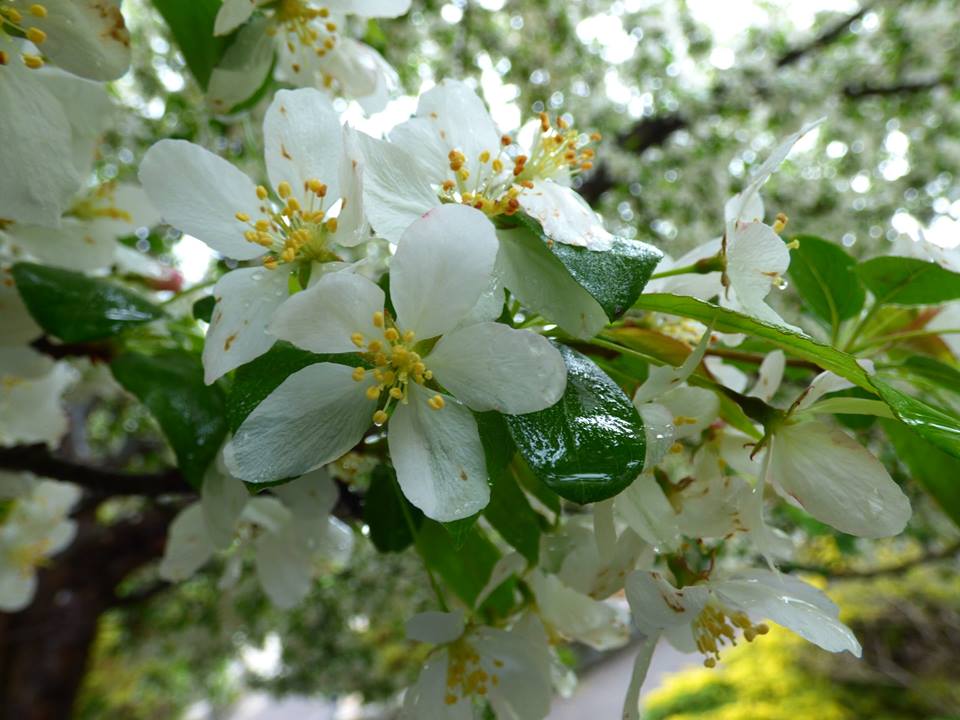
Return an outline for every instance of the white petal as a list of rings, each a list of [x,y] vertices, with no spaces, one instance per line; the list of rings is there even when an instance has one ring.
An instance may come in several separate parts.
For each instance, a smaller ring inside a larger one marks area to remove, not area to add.
[[[415,684],[406,691],[402,710],[400,716],[402,720],[423,720],[427,718],[441,720],[471,720],[474,716],[472,702],[468,699],[459,698],[454,704],[447,704],[445,700],[448,694],[447,685],[449,656],[446,648],[429,655]]]
[[[4,329],[0,337],[0,347],[10,345],[24,345],[42,334],[42,330],[33,319],[22,300],[13,280],[6,269],[0,268],[0,315],[3,319]]]
[[[427,118],[416,116],[390,129],[388,136],[391,145],[405,149],[409,154],[409,158],[419,167],[419,175],[434,184],[439,184],[449,176],[449,147],[439,134],[434,122]]]
[[[275,38],[266,32],[270,21],[266,18],[260,18],[242,29],[224,54],[220,62],[212,71],[207,87],[207,98],[215,112],[225,113],[250,98],[262,87],[273,64],[275,48]],[[239,0],[240,3],[252,8],[252,0]],[[218,20],[229,3],[222,5]]]
[[[278,338],[291,342],[299,347],[318,353],[342,353],[355,352],[359,349],[351,340],[352,335],[359,332],[369,339],[373,337],[382,339],[382,330],[372,324],[374,312],[383,313],[385,295],[379,287],[363,276],[348,272],[337,272],[324,275],[315,285],[287,299],[276,311],[270,324],[270,332]]]
[[[397,312],[398,323],[403,329],[415,332],[418,339],[427,339],[449,331],[470,312],[489,285],[498,249],[496,234],[490,220],[480,211],[462,205],[448,204],[430,211],[411,225],[403,235],[391,263],[391,296]]]
[[[535,182],[533,188],[523,190],[517,198],[525,212],[540,223],[546,236],[552,240],[597,251],[605,251],[611,248],[613,236],[603,228],[601,220],[583,199],[572,189],[549,180]]]
[[[406,497],[429,517],[439,521],[450,521],[470,516],[488,505],[490,493],[483,451],[475,419],[467,408],[452,398],[446,396],[444,408],[436,411],[427,405],[428,391],[411,383],[408,404],[400,404],[390,421],[388,439],[390,454],[397,472],[397,479]]]
[[[704,364],[711,375],[724,386],[737,392],[744,392],[748,383],[748,377],[744,372],[735,366],[724,362],[722,358],[716,357],[709,357],[704,359]]]
[[[325,5],[338,14],[352,14],[364,17],[377,18],[395,18],[405,14],[410,8],[411,0],[326,0]]]
[[[278,498],[266,495],[258,495],[250,499],[244,507],[241,520],[254,525],[265,532],[275,534],[281,533],[293,521],[293,514]]]
[[[413,149],[408,149],[358,133],[356,139],[364,161],[363,191],[366,214],[377,235],[393,243],[398,243],[408,227],[425,213],[440,205],[436,192],[430,184],[430,178],[424,175],[413,153]]]
[[[673,415],[665,406],[655,403],[644,403],[639,406],[638,410],[643,421],[646,446],[644,468],[649,469],[660,462],[665,456],[676,440],[676,429],[673,423]]]
[[[275,606],[282,609],[289,609],[296,606],[307,597],[313,582],[313,566],[310,550],[302,544],[294,533],[291,525],[276,533],[263,533],[257,541],[255,562],[258,579],[261,587]]]
[[[39,226],[14,224],[8,233],[12,248],[19,249],[44,264],[84,272],[108,268],[112,263],[116,246],[116,237],[102,232],[102,227],[95,223],[83,222],[70,218],[65,218],[60,228],[47,228]]]
[[[798,410],[802,410],[808,408],[815,403],[824,395],[853,387],[853,383],[829,371],[825,371],[817,375],[805,391],[803,397],[797,405]]]
[[[498,684],[488,686],[488,695],[496,717],[508,720],[540,720],[548,714],[552,695],[551,672],[551,658],[545,630],[534,614],[526,614],[508,631],[482,626],[470,640],[480,655],[480,665],[489,676],[498,675]]]
[[[639,704],[640,692],[644,682],[659,638],[657,633],[644,640],[639,649],[632,668],[631,678],[625,698],[622,714],[622,720],[639,720]]]
[[[678,387],[694,372],[701,363],[711,339],[710,331],[705,331],[697,345],[679,367],[665,366],[651,366],[648,377],[636,392],[633,401],[638,408],[643,404],[655,399],[671,389]]]
[[[179,513],[169,527],[164,555],[158,570],[159,577],[174,582],[181,581],[191,576],[213,556],[214,548],[208,536],[206,522],[201,504],[197,502],[190,505]]]
[[[536,569],[528,576],[527,580],[536,597],[538,608],[543,619],[567,638],[582,642],[597,650],[605,650],[623,646],[629,639],[630,631],[626,615],[613,605],[599,601],[565,586],[555,575],[546,575]]]
[[[0,347],[0,445],[11,445],[21,443],[44,443],[52,447],[57,445],[68,429],[68,418],[61,402],[62,394],[77,378],[77,372],[65,363],[48,364],[43,362],[44,358],[27,347]],[[44,368],[43,374],[32,377],[15,368],[11,363],[16,356],[31,358],[36,368]]]
[[[250,495],[241,481],[220,470],[217,463],[211,467],[205,476],[201,490],[201,503],[209,540],[216,548],[223,549],[233,543],[237,523],[247,503],[250,499]]]
[[[753,222],[748,224],[728,225],[727,260],[727,274],[737,302],[746,313],[767,322],[792,329],[783,319],[764,302],[772,287],[775,277],[785,273],[790,263],[789,249],[772,228],[762,223]]]
[[[0,562],[0,610],[6,613],[14,613],[24,609],[31,603],[36,591],[37,580],[35,572],[22,573],[17,567],[8,567]]]
[[[640,631],[649,635],[656,634],[662,629],[691,623],[705,607],[708,599],[708,587],[701,585],[688,586],[678,590],[659,574],[661,573],[638,570],[627,578],[625,586],[627,598],[632,611],[634,622]]]
[[[595,299],[573,279],[563,265],[539,239],[531,244],[529,231],[523,229],[499,231],[500,247],[498,266],[504,285],[526,306],[536,311],[557,324],[565,331],[581,339],[590,339],[609,322],[605,313]]]
[[[679,545],[680,535],[676,513],[657,482],[651,473],[643,473],[625,490],[614,499],[617,512],[629,526],[633,530],[645,541],[656,547],[668,550],[674,549]]]
[[[370,231],[364,212],[362,188],[363,184],[364,163],[357,136],[358,132],[346,126],[343,130],[343,153],[339,165],[342,206],[337,217],[338,223],[336,238],[338,244],[347,247],[353,247],[370,239]]]
[[[445,334],[425,360],[439,382],[463,402],[476,411],[496,410],[508,414],[521,414],[542,410],[553,405],[562,397],[566,384],[566,367],[560,354],[546,338],[526,330],[516,330],[499,323],[478,323]]]
[[[782,350],[774,350],[765,356],[758,370],[758,378],[756,383],[747,395],[759,398],[769,403],[781,384],[786,363],[786,359]]]
[[[316,58],[315,64],[322,80],[323,76],[331,76],[338,82],[340,91],[345,96],[357,100],[367,114],[379,112],[384,109],[392,93],[397,89],[399,82],[398,74],[375,49],[363,43],[348,37],[341,37],[334,48],[326,53],[322,58]]]
[[[435,87],[422,94],[418,103],[417,117],[428,120],[433,124],[435,131],[444,141],[449,149],[459,149],[465,156],[465,167],[473,178],[478,176],[480,165],[479,155],[485,150],[495,157],[500,149],[500,135],[484,103],[470,87],[460,81],[445,79]]]
[[[20,222],[56,227],[73,194],[79,189],[82,179],[73,164],[63,160],[72,156],[72,130],[64,109],[54,95],[18,60],[18,46],[0,36],[0,49],[14,59],[0,69],[0,107],[7,109],[0,114],[0,166],[6,169],[0,176],[0,217]]]
[[[278,188],[281,182],[288,182],[296,197],[305,197],[305,181],[317,179],[328,186],[327,199],[331,203],[340,197],[339,166],[342,154],[342,132],[338,116],[328,98],[321,92],[311,87],[295,90],[281,90],[276,93],[264,120],[263,130],[265,146],[265,158],[270,181],[274,188]]]
[[[712,423],[719,415],[719,399],[714,392],[704,388],[683,386],[675,388],[660,396],[659,402],[674,415],[675,437],[679,439],[696,437]]]
[[[140,166],[139,178],[152,203],[161,213],[165,221],[185,233],[195,236],[223,255],[240,260],[250,260],[263,254],[264,248],[246,240],[243,234],[250,228],[235,217],[239,211],[255,217],[260,203],[256,195],[256,186],[247,176],[227,161],[197,145],[181,140],[161,140],[148,150]]]
[[[764,203],[758,192],[750,192],[746,197],[745,203],[743,193],[735,195],[729,199],[725,205],[725,222],[735,222],[739,220],[744,222],[763,221],[765,213]]]
[[[325,469],[318,469],[288,483],[273,487],[272,491],[291,509],[295,517],[311,518],[315,519],[323,517],[332,511],[337,501],[338,490]]]
[[[214,289],[214,296],[217,300],[206,337],[202,356],[205,373],[205,381],[209,384],[226,373],[260,356],[271,348],[276,339],[268,330],[270,319],[288,296],[288,274],[283,268],[272,270],[254,267],[233,270],[221,277]]]
[[[841,652],[846,650],[859,657],[861,653],[860,645],[849,628],[839,621],[835,613],[825,611],[819,603],[811,602],[811,595],[820,592],[808,585],[799,598],[794,594],[796,581],[779,581],[773,573],[742,579],[733,579],[713,584],[714,591],[722,602],[741,609],[753,617],[769,619],[795,632],[805,639],[830,652]]]
[[[130,63],[130,37],[120,10],[120,0],[44,0],[43,5],[47,10],[46,18],[37,18],[24,9],[24,15],[29,18],[28,25],[37,27],[48,34],[42,46],[43,52],[59,67],[73,74],[99,81],[107,81],[117,79],[125,73]],[[21,2],[24,7],[32,3]]]
[[[421,642],[436,644],[444,644],[452,642],[462,635],[465,628],[464,615],[462,611],[458,610],[451,612],[430,611],[419,613],[408,620],[405,627],[407,638]]]
[[[785,426],[775,433],[770,453],[769,478],[787,495],[794,499],[815,518],[840,530],[857,536],[873,538],[895,535],[903,530],[911,514],[910,502],[880,463],[872,454],[846,433],[814,420]]]
[[[677,519],[681,532],[691,537],[708,538],[725,537],[744,529],[744,499],[752,490],[740,477],[724,475],[724,467],[721,460],[708,444],[698,450],[695,456],[691,474],[693,481],[684,488],[677,499],[680,505],[680,511]]]
[[[359,442],[370,422],[377,403],[366,398],[365,392],[372,382],[372,377],[360,383],[353,380],[351,367],[329,363],[318,363],[293,373],[247,417],[224,451],[225,461],[234,475],[248,481],[263,482],[298,476],[339,458]]]
[[[650,292],[663,292],[694,297],[703,300],[707,300],[722,293],[721,272],[715,271],[706,274],[689,273],[653,280],[646,286],[645,291]],[[721,250],[722,238],[718,237],[706,242],[690,251],[676,260],[671,262],[662,261],[657,267],[658,272],[689,266],[700,260],[716,256]]]
[[[257,0],[224,0],[215,19],[214,34],[218,36],[228,34],[245,22],[252,14],[257,4]]]

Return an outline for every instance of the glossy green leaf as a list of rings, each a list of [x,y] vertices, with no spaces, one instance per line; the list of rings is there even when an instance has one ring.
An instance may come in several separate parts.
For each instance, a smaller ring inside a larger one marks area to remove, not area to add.
[[[110,366],[114,378],[128,391],[141,401],[158,423],[174,452],[178,466],[188,482],[199,488],[207,468],[216,456],[227,433],[226,411],[224,394],[218,385],[204,384],[202,366],[198,357],[179,350],[164,350],[154,355],[126,352],[114,359]]]
[[[932,406],[900,391],[879,377],[873,377],[872,381],[875,388],[890,407],[897,418],[917,434],[941,450],[960,459],[960,419],[952,413]]]
[[[857,273],[857,262],[837,244],[812,236],[797,236],[799,246],[792,251],[789,272],[790,278],[805,303],[813,313],[833,327],[838,327],[841,321],[854,317],[862,308],[865,300],[865,291]]]
[[[214,23],[221,4],[221,0],[152,0],[153,4],[159,12],[168,26],[191,72],[201,88],[206,89],[213,69],[219,64],[231,41],[233,36],[214,36]]]
[[[423,514],[405,499],[396,480],[395,471],[387,465],[378,465],[371,474],[370,485],[364,497],[363,510],[363,519],[369,530],[369,536],[376,549],[382,553],[402,551],[414,542],[416,531],[423,523]]]
[[[936,304],[960,298],[960,274],[951,272],[934,263],[913,258],[899,257],[878,257],[861,263],[858,269],[859,274],[867,288],[874,294],[877,302],[883,304],[916,305]]]
[[[552,490],[566,499],[580,503],[589,503],[612,497],[629,485],[642,470],[645,451],[645,439],[642,421],[636,409],[621,389],[586,356],[566,346],[559,347],[567,367],[567,387],[560,401],[548,409],[533,413],[505,417],[512,438],[533,472]]]
[[[82,342],[110,337],[128,328],[158,319],[164,314],[162,309],[134,292],[111,282],[63,269],[22,262],[14,265],[11,271],[18,290],[31,315],[46,332],[66,342]]]
[[[912,478],[926,490],[956,525],[960,526],[960,459],[944,452],[918,435],[905,425],[894,420],[880,420],[881,424],[892,444],[898,457],[910,471]]]
[[[598,302],[609,320],[615,320],[628,310],[647,284],[655,268],[664,255],[654,246],[638,241],[614,237],[610,250],[596,251],[551,240],[544,234],[539,222],[521,213],[518,218],[552,253],[562,264],[573,279]]]
[[[716,332],[743,333],[766,340],[796,357],[810,361],[822,368],[833,372],[870,391],[874,391],[866,372],[857,363],[853,356],[814,340],[805,335],[774,326],[740,313],[689,297],[666,294],[643,294],[634,304],[634,308],[655,312],[660,312],[694,319],[712,326]]]

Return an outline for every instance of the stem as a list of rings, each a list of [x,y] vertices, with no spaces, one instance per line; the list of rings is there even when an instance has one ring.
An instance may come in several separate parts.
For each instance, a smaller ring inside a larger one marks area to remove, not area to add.
[[[215,279],[213,280],[209,280],[182,291],[159,303],[161,307],[167,306],[197,291],[205,289],[216,284],[219,281]]]
[[[414,540],[414,544],[420,557],[424,568],[427,574],[431,587],[436,596],[439,605],[443,612],[449,612],[448,606],[442,593],[439,585],[431,569],[424,558],[416,542],[417,536],[417,531],[404,498],[395,477],[392,477],[394,491],[397,493],[399,502],[404,518],[406,524]]]
[[[665,278],[685,274],[707,274],[713,272],[722,272],[725,268],[725,262],[720,253],[716,255],[698,260],[688,265],[667,270],[652,275],[650,280]]]
[[[853,330],[844,348],[844,352],[850,352],[850,349],[854,342],[867,325],[873,318],[882,306],[882,303],[875,301],[867,312],[857,324]]]

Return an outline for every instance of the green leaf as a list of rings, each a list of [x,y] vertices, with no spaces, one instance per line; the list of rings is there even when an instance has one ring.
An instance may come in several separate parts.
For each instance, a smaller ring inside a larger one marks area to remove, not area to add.
[[[510,469],[510,462],[516,450],[503,416],[496,412],[475,413],[484,449],[488,473],[491,480],[491,500],[482,513],[503,539],[528,559],[531,564],[536,565],[539,553],[541,526],[546,520],[534,510]]]
[[[878,304],[919,305],[936,304],[960,298],[960,274],[951,272],[934,263],[913,258],[897,257],[878,257],[861,263],[858,271],[865,285],[874,295]]]
[[[489,579],[493,569],[501,554],[487,536],[476,526],[471,528],[461,548],[457,549],[452,544],[448,533],[441,524],[426,518],[417,534],[416,546],[427,566],[439,575],[447,586],[468,606],[472,606]],[[513,605],[511,583],[505,583],[490,595],[484,605],[500,615],[506,614]]]
[[[953,366],[933,358],[921,355],[913,355],[905,360],[898,368],[915,378],[921,378],[943,388],[956,393],[960,391],[960,370]]]
[[[213,311],[216,304],[216,299],[213,295],[209,295],[194,302],[192,306],[192,314],[195,319],[210,323]]]
[[[789,275],[803,300],[816,315],[835,328],[839,327],[841,321],[854,317],[862,309],[865,299],[865,291],[857,273],[857,262],[838,245],[817,237],[804,235],[795,238],[800,246],[792,251]]]
[[[660,312],[694,319],[712,326],[716,332],[743,333],[766,340],[796,357],[810,361],[822,368],[833,372],[870,391],[875,391],[867,374],[857,363],[853,356],[818,342],[806,336],[761,321],[740,313],[689,297],[666,294],[642,294],[634,305],[635,308],[655,312]]]
[[[956,525],[960,526],[960,459],[945,453],[913,432],[905,424],[892,420],[881,420],[880,422],[892,444],[898,457],[908,468],[913,479],[927,491]]]
[[[960,459],[960,419],[953,414],[927,404],[900,391],[879,377],[874,376],[871,381],[882,398],[890,407],[897,418],[917,434],[941,450]]]
[[[224,394],[218,385],[205,385],[203,378],[203,369],[198,357],[179,350],[164,350],[154,355],[126,352],[114,359],[110,366],[114,377],[128,392],[136,396],[146,407],[158,423],[175,454],[179,468],[188,482],[196,487],[200,486],[206,469],[216,456],[225,438],[227,430]]]
[[[351,354],[334,355],[318,354],[303,350],[289,343],[281,341],[276,343],[267,353],[240,367],[236,371],[232,388],[227,404],[227,415],[231,432],[235,432],[251,412],[290,375],[310,365],[322,362],[331,362],[352,365],[360,364],[358,356]]]
[[[516,217],[543,243],[562,264],[573,279],[597,301],[610,321],[615,320],[628,310],[647,284],[655,268],[663,256],[662,252],[653,246],[642,242],[614,237],[610,250],[596,251],[551,240],[544,234],[540,223],[523,213]]]
[[[220,62],[232,40],[233,36],[214,36],[215,20],[221,5],[221,0],[152,0],[153,4],[160,13],[170,30],[192,74],[202,89],[206,90],[212,71]]]
[[[364,497],[363,510],[363,518],[370,531],[369,537],[378,551],[382,553],[402,551],[413,543],[416,530],[422,525],[424,515],[406,500],[397,484],[395,471],[387,465],[379,465],[372,471],[370,485]]]
[[[480,512],[476,514],[457,520],[440,523],[447,532],[452,540],[454,549],[460,550],[468,538],[471,531],[479,518]]]
[[[642,421],[636,409],[621,389],[586,356],[566,346],[558,346],[567,367],[567,385],[563,397],[554,406],[538,412],[505,417],[511,435],[519,451],[535,474],[552,490],[562,497],[581,504],[613,497],[630,484],[642,470],[645,452],[645,438]]]
[[[31,315],[45,331],[68,343],[96,340],[115,335],[128,328],[158,319],[164,314],[162,309],[130,290],[105,280],[93,278],[69,270],[22,262],[14,265],[11,271],[19,292]]]

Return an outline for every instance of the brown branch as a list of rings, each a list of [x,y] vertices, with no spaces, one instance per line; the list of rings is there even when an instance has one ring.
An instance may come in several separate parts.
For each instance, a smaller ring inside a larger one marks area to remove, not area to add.
[[[831,44],[847,32],[852,24],[863,16],[871,8],[867,3],[856,12],[837,23],[805,44],[796,47],[786,52],[777,60],[776,65],[779,69],[795,63],[812,52],[825,47]]]
[[[820,575],[832,579],[864,579],[882,576],[901,574],[915,567],[928,563],[952,558],[960,552],[960,540],[937,550],[930,551],[920,556],[896,565],[879,567],[862,570],[844,569],[835,570],[821,566],[785,563],[780,566],[781,570],[789,572],[805,572]]]
[[[867,83],[846,86],[843,90],[844,97],[853,100],[873,96],[886,96],[917,93],[931,90],[951,82],[950,78],[944,76],[935,78],[920,80],[911,80],[885,85]]]
[[[71,462],[55,456],[44,444],[0,448],[0,468],[12,471],[26,471],[38,476],[69,482],[79,485],[92,494],[106,497],[139,495],[153,497],[170,494],[195,493],[193,489],[178,471],[173,469],[158,473],[140,474],[118,472]]]
[[[108,341],[93,341],[77,343],[61,343],[52,341],[48,336],[42,336],[30,344],[34,349],[54,359],[61,359],[71,357],[86,357],[95,362],[110,362],[116,354],[116,347]]]

